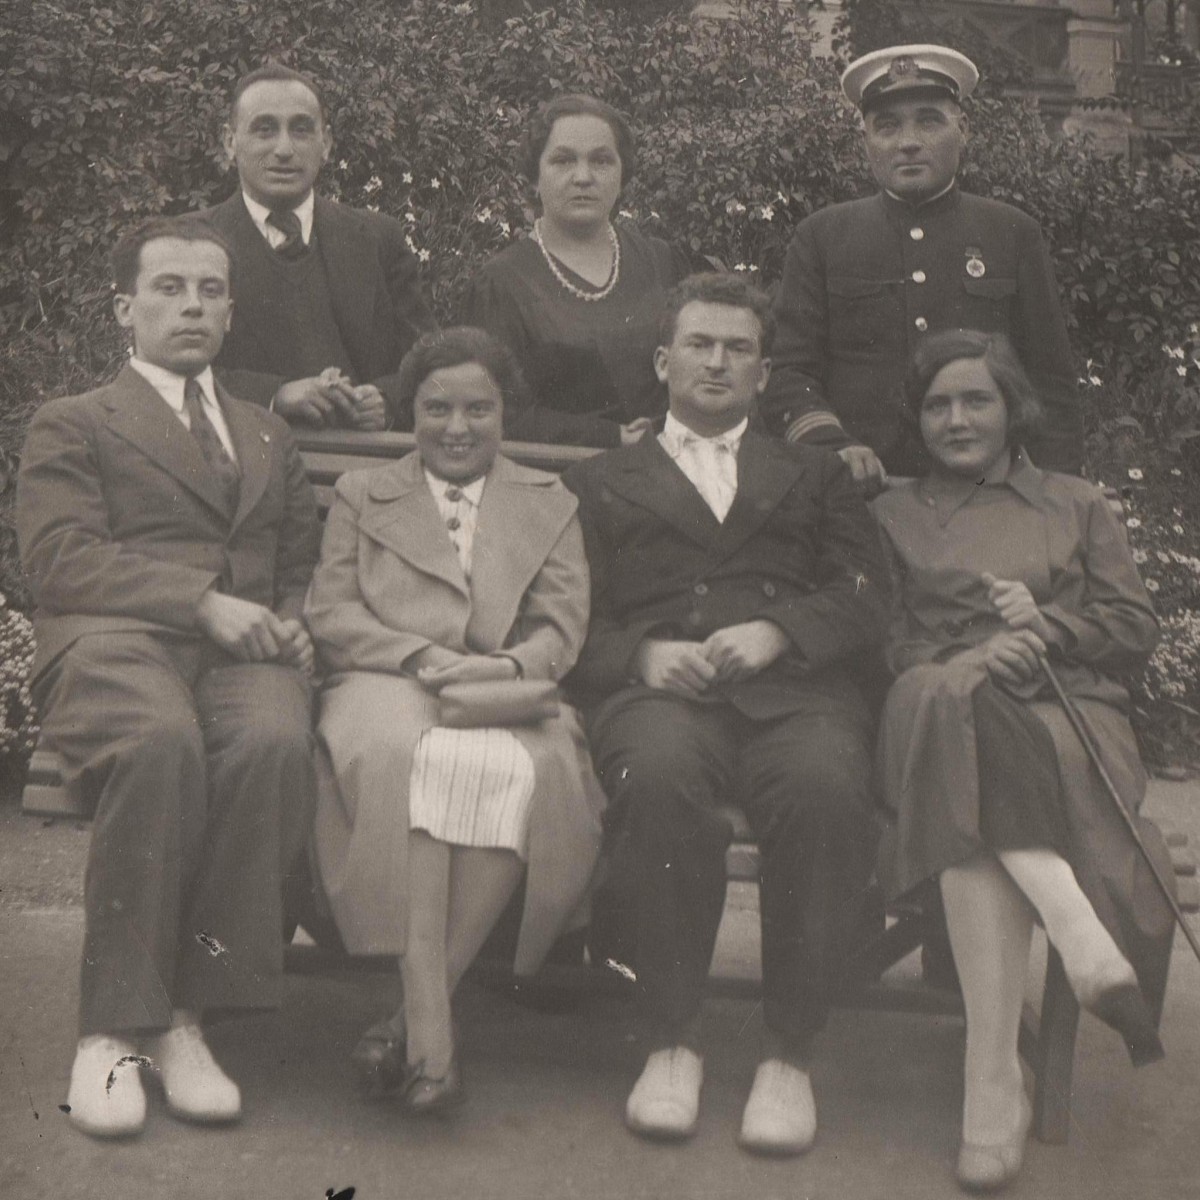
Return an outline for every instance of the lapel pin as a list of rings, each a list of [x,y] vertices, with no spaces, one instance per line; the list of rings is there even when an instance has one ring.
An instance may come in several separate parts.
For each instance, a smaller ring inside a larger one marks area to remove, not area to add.
[[[980,249],[973,246],[966,247],[967,260],[965,268],[968,275],[977,280],[986,274],[986,266],[982,259]]]
[[[260,437],[263,442],[269,444],[271,439],[269,434],[264,432],[260,432]]]

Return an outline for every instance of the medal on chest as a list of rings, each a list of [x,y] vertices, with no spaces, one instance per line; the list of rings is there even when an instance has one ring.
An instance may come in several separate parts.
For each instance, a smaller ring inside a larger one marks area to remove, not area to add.
[[[969,246],[965,249],[966,259],[965,269],[968,276],[974,279],[982,278],[986,272],[986,266],[982,258],[982,252],[980,248],[975,246]]]

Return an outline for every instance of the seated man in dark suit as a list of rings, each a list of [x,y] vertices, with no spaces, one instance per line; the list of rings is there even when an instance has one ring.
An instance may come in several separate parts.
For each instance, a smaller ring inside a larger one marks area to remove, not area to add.
[[[94,1136],[121,1136],[139,1131],[146,1115],[136,1041],[160,1074],[170,1111],[186,1120],[229,1121],[240,1115],[240,1091],[211,1056],[200,1028],[205,1011],[266,1008],[278,1002],[282,964],[281,878],[303,843],[314,797],[309,684],[314,649],[299,616],[319,545],[316,505],[290,432],[279,417],[227,395],[210,370],[231,313],[230,251],[216,231],[194,218],[149,221],[119,243],[113,258],[116,320],[132,333],[133,356],[113,382],[90,393],[49,401],[34,416],[22,454],[15,513],[22,560],[36,601],[33,694],[43,720],[43,738],[63,759],[65,780],[97,804],[86,873],[79,1040],[68,1095],[70,1120]]]
[[[393,387],[400,360],[421,333],[437,327],[420,289],[417,260],[406,244],[403,227],[391,217],[342,205],[314,194],[314,184],[333,143],[319,89],[311,78],[275,63],[244,75],[235,89],[223,143],[238,172],[240,187],[229,199],[202,214],[223,234],[236,255],[238,300],[231,328],[215,364],[223,380],[239,396],[271,407],[291,423],[376,430],[386,426],[385,396]]]
[[[587,707],[595,767],[611,801],[606,824],[611,877],[605,897],[652,1029],[652,1054],[627,1103],[626,1124],[648,1137],[686,1137],[695,1128],[702,1074],[698,1016],[725,896],[725,853],[733,833],[720,805],[742,806],[761,848],[764,1046],[739,1137],[747,1150],[800,1154],[812,1144],[817,1118],[808,1073],[813,1038],[823,1025],[865,897],[876,847],[870,794],[873,723],[847,666],[872,654],[882,634],[886,588],[876,529],[847,467],[832,452],[778,442],[747,429],[748,414],[767,381],[773,322],[767,297],[736,276],[702,275],[688,278],[670,295],[654,365],[669,391],[669,414],[663,433],[573,467],[565,479],[578,495],[593,587],[591,631],[571,681]]]

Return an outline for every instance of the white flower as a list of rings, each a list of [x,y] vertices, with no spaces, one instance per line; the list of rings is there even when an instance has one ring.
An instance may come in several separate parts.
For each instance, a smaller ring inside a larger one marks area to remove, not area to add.
[[[1146,551],[1139,549],[1132,550],[1132,556],[1135,563],[1140,565],[1145,563],[1149,560]]]
[[[437,190],[441,188],[442,184],[439,178],[434,177],[430,180],[430,184],[431,188]]]
[[[1156,580],[1151,578],[1145,581],[1145,587],[1148,592],[1153,593],[1159,592],[1160,585]]]
[[[1177,535],[1182,536],[1185,532],[1184,527],[1180,524],[1174,524],[1172,527],[1172,531]]]
[[[511,229],[509,222],[503,220],[499,222],[499,227],[502,233],[506,236],[510,235]]]
[[[775,215],[773,206],[768,205],[764,205],[760,207],[759,214],[762,219],[768,221],[772,221]]]
[[[413,176],[411,172],[404,172],[402,176],[402,182],[406,184],[412,184],[413,180]]]
[[[1173,476],[1178,477],[1182,475],[1181,469],[1177,468],[1171,468],[1170,473]]]
[[[1138,517],[1131,517],[1126,520],[1127,527],[1131,529],[1136,529],[1140,528],[1142,523]]]
[[[344,158],[338,161],[338,166],[340,170],[345,171],[348,169],[348,161]]]
[[[1186,377],[1187,373],[1187,366],[1182,364],[1175,367],[1175,369],[1177,374],[1182,377]]]
[[[372,175],[368,180],[364,186],[364,191],[368,193],[372,193],[378,190],[382,187],[382,181],[378,175]]]
[[[1183,349],[1179,347],[1172,348],[1165,344],[1162,347],[1165,354],[1169,357],[1173,359],[1177,358],[1183,360],[1185,356]]]
[[[628,209],[620,209],[618,215],[622,218],[630,220],[634,219],[634,213]]]
[[[415,224],[416,220],[415,213],[410,210],[404,212],[404,220],[411,224]]]
[[[738,262],[734,267],[734,271],[740,272],[744,272],[749,269],[746,263],[742,262]]]
[[[420,249],[417,253],[417,257],[422,263],[430,261],[431,256],[430,252],[426,249]]]
[[[732,215],[739,215],[747,211],[746,205],[736,199],[731,199],[726,202],[726,213]]]
[[[785,204],[785,205],[789,202],[788,197],[784,195],[780,190],[776,196],[776,202]]]
[[[650,210],[650,217],[655,220],[661,220],[660,215],[654,210]]]
[[[480,223],[485,223],[491,220],[492,214],[490,208],[486,206],[475,214],[475,220]]]
[[[1128,477],[1132,480],[1137,481],[1141,481],[1144,477],[1141,469],[1137,468],[1130,468],[1128,471]]]
[[[1170,564],[1171,560],[1171,556],[1165,552],[1160,550],[1156,552],[1156,556],[1162,564]]]
[[[416,252],[415,244],[411,236],[406,234],[405,237],[405,242],[410,251]]]
[[[366,210],[372,212],[379,212],[379,206],[375,204],[366,204],[365,207]]]

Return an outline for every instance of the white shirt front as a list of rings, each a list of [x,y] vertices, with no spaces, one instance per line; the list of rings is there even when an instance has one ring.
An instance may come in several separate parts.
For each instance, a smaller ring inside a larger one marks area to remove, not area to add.
[[[736,495],[738,483],[737,472],[737,458],[741,440],[748,425],[748,419],[743,419],[737,426],[715,437],[702,437],[668,413],[659,441],[663,448],[697,490],[719,522],[723,523]]]
[[[242,195],[246,207],[256,227],[272,248],[278,248],[286,239],[285,234],[266,221],[272,210],[256,201],[243,191]],[[300,221],[302,242],[307,246],[311,240],[314,216],[314,193],[311,189],[305,199],[292,209]]]
[[[187,377],[132,356],[129,363],[159,394],[185,427],[190,430],[190,421],[184,406],[184,393]],[[204,410],[231,460],[236,463],[238,459],[224,415],[215,397],[215,385],[211,367],[207,367],[195,377],[202,391]]]
[[[465,576],[470,579],[474,536],[478,521],[479,508],[486,481],[486,476],[479,478],[467,485],[460,485],[438,478],[425,469],[425,477],[451,541],[454,546]]]

